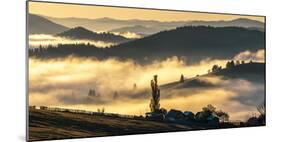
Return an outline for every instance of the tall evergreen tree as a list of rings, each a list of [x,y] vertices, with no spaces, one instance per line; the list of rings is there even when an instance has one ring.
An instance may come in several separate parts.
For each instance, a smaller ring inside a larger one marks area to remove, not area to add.
[[[157,75],[154,75],[153,81],[152,79],[151,81],[152,97],[150,104],[151,113],[152,112],[159,112],[160,106],[160,89],[158,88]]]

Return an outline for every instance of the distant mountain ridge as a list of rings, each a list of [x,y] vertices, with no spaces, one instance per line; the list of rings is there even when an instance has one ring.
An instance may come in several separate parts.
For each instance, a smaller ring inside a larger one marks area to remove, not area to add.
[[[257,29],[261,31],[264,31],[264,23],[258,21],[242,18],[238,18],[240,19],[229,20],[231,21],[190,21],[184,22],[186,21],[170,22],[155,22],[155,25],[153,24],[149,26],[139,25],[124,27],[111,30],[109,31],[116,32],[130,32],[147,35],[148,34],[154,34],[163,30],[169,30],[177,27],[188,26],[204,26],[223,27],[242,27],[246,28]]]
[[[158,32],[162,30],[166,30],[160,27],[148,27],[140,25],[134,25],[136,26],[131,26],[119,28],[111,30],[109,31],[112,32],[125,33],[127,32],[134,33],[142,35],[150,35]]]
[[[29,34],[56,34],[64,31],[69,29],[68,27],[61,25],[55,23],[45,18],[38,15],[33,14],[29,14],[28,19],[28,30]]]
[[[259,21],[249,19],[245,18],[240,18],[236,19],[227,21],[223,20],[219,21],[192,21],[187,23],[187,25],[193,25],[197,26],[200,25],[204,25],[218,27],[241,27],[248,28],[253,27],[260,28],[264,28],[264,23],[263,23]]]
[[[94,32],[82,27],[76,27],[71,29],[70,29],[61,33],[57,34],[57,36],[69,38],[78,39],[85,39],[101,41],[108,42],[115,42],[119,43],[122,42],[126,42],[130,40],[122,36],[116,35],[109,33],[98,33]]]
[[[156,33],[162,30],[168,30],[176,28],[176,27],[189,26],[193,25],[194,26],[208,26],[222,27],[229,26],[242,27],[246,28],[253,27],[261,29],[264,29],[264,23],[262,22],[250,19],[242,18],[226,21],[175,21],[165,22],[153,20],[144,20],[136,19],[122,20],[105,17],[96,19],[76,18],[71,17],[69,18],[63,18],[45,17],[48,19],[56,23],[64,25],[69,27],[73,27],[82,26],[93,31],[117,31],[115,30],[125,28],[129,28],[130,30],[125,31],[125,30],[120,31],[123,32],[130,32],[130,31],[132,27],[136,26],[136,28],[138,28],[137,26],[141,26],[154,29],[159,29],[151,33],[153,34]],[[139,34],[145,34],[147,33],[139,32]]]
[[[47,49],[43,52],[39,54],[38,51],[32,51],[29,55],[41,58],[49,58],[64,57],[70,55],[88,57],[92,56],[97,58],[104,59],[112,57],[116,57],[122,59],[132,59],[140,63],[151,63],[151,61],[165,59],[173,56],[184,57],[190,62],[194,62],[209,58],[224,59],[231,58],[239,53],[247,50],[254,51],[264,48],[264,32],[236,27],[220,27],[192,26],[183,27],[168,31],[163,31],[153,35],[116,45],[106,49],[100,49],[93,46],[81,45],[62,45],[58,48]]]

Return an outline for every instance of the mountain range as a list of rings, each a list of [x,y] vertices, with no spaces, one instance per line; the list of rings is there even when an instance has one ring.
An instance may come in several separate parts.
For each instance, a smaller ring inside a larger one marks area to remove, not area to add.
[[[202,26],[225,27],[241,27],[253,29],[257,29],[264,32],[264,23],[259,21],[243,18],[226,21],[220,20],[222,21],[180,21],[164,22],[153,20],[143,20],[135,19],[125,20],[121,20],[105,17],[96,19],[76,18],[72,17],[68,18],[57,18],[38,15],[33,14],[29,14],[29,30],[31,34],[57,34],[69,29],[70,28],[83,27],[92,31],[99,32],[112,32],[125,33],[127,32],[134,33],[145,36],[154,34],[164,30],[169,30],[177,28],[175,27],[190,26]]]
[[[223,27],[242,27],[252,29],[257,29],[261,31],[264,31],[264,24],[261,22],[253,20],[242,18],[238,19],[236,19],[228,21],[191,21],[183,22],[185,21],[173,22],[154,22],[154,24],[150,25],[138,25],[123,27],[111,30],[109,31],[114,32],[118,32],[122,33],[129,32],[146,35],[149,35],[154,34],[163,30],[167,30],[177,28],[175,27],[190,26],[204,26]]]
[[[119,44],[109,48],[101,49],[91,45],[61,45],[57,48],[46,49],[39,54],[38,51],[31,50],[30,56],[35,56],[40,58],[59,57],[63,57],[72,55],[88,57],[90,56],[103,59],[111,57],[116,57],[122,59],[132,59],[140,63],[150,63],[151,61],[165,59],[168,57],[175,56],[187,58],[189,62],[193,62],[208,58],[224,59],[232,57],[240,52],[248,50],[253,51],[264,48],[265,40],[264,42],[265,33],[258,30],[254,30],[246,28],[234,27],[221,27],[199,26],[186,26],[167,31],[163,31],[153,35]]]
[[[69,29],[68,27],[58,24],[55,23],[41,16],[40,16],[33,14],[29,14],[28,19],[28,26],[29,34],[55,34],[60,33]]]
[[[56,23],[69,27],[75,27],[80,26],[84,27],[93,31],[107,31],[130,32],[135,32],[139,34],[144,34],[144,35],[157,33],[163,30],[168,30],[173,29],[177,27],[188,26],[207,26],[222,27],[231,26],[249,28],[253,28],[264,29],[264,23],[259,21],[243,18],[235,19],[227,21],[222,20],[220,21],[171,21],[165,22],[167,21],[146,20],[132,19],[126,20],[122,20],[105,17],[96,19],[76,18],[71,17],[69,18],[60,18],[48,17],[44,17]],[[151,30],[147,33],[147,29]]]

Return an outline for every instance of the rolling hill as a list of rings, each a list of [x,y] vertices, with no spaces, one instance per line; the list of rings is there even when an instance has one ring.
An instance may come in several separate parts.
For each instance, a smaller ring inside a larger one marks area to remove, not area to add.
[[[116,35],[109,33],[98,33],[94,32],[82,27],[77,27],[70,29],[61,33],[57,34],[57,36],[69,38],[74,39],[86,39],[99,41],[110,42],[118,42],[116,43],[126,42],[130,40],[122,36]]]
[[[53,140],[74,138],[110,136],[137,134],[157,133],[164,132],[175,132],[179,131],[200,130],[218,128],[234,128],[238,126],[231,124],[221,124],[217,126],[205,124],[197,123],[183,124],[169,123],[161,121],[152,121],[142,118],[136,118],[116,117],[104,115],[94,115],[77,113],[65,112],[60,112],[44,110],[29,110],[29,141],[48,140]]]
[[[28,23],[29,24],[28,26],[29,34],[56,34],[64,31],[69,29],[68,27],[57,24],[41,16],[33,14],[29,14],[28,19],[29,20]]]
[[[113,54],[113,56],[125,58],[130,58],[138,61],[143,62],[162,59],[173,56],[186,57],[192,62],[192,60],[196,61],[207,58],[212,58],[223,59],[231,57],[245,50],[254,51],[258,49],[264,48],[264,33],[256,30],[250,30],[245,28],[231,27],[212,27],[198,26],[196,27],[190,26],[186,27],[181,27],[174,30],[164,31],[159,33],[126,43],[120,44],[107,50]]]
[[[261,63],[255,62],[254,63],[250,63],[237,65],[231,68],[225,68],[219,71],[206,74],[187,79],[183,82],[178,82],[180,81],[173,82],[166,84],[161,85],[160,87],[161,89],[182,88],[190,88],[219,87],[217,84],[214,84],[206,81],[205,82],[203,78],[208,77],[214,77],[218,76],[223,77],[224,80],[235,79],[241,79],[246,80],[250,82],[259,83],[264,84],[265,80],[265,63]]]

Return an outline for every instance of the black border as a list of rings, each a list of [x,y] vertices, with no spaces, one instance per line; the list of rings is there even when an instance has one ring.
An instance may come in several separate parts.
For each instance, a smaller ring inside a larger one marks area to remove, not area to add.
[[[29,2],[47,3],[56,4],[76,5],[85,6],[99,6],[103,7],[122,8],[129,8],[133,9],[152,10],[165,11],[184,12],[202,13],[209,14],[216,14],[233,15],[248,16],[263,17],[264,19],[264,59],[265,63],[264,67],[265,71],[264,76],[264,97],[265,109],[266,107],[266,63],[267,65],[266,56],[266,16],[262,15],[241,14],[228,13],[212,12],[195,11],[189,10],[176,10],[170,9],[150,8],[146,8],[136,7],[111,5],[91,4],[80,3],[62,2],[49,1],[31,0],[26,0],[26,11],[25,15],[26,19],[26,101],[26,141],[32,141],[30,140],[29,139],[29,90],[29,54],[28,56],[29,39],[28,41],[29,31]],[[193,131],[208,130],[218,130],[229,129],[233,129],[235,128],[209,128],[207,129],[201,129],[185,130],[181,130],[165,132],[150,132],[144,133],[126,134],[114,135],[98,136],[80,137],[66,138],[50,139],[32,140],[35,141],[42,141],[49,140],[47,141],[58,140],[76,139],[87,138],[95,138],[104,137],[121,136],[136,135],[153,134],[162,133],[183,132]],[[236,127],[235,129],[244,128],[262,127],[266,126],[267,120],[266,121],[265,125],[257,126]],[[267,113],[266,114],[266,118],[267,118]]]

